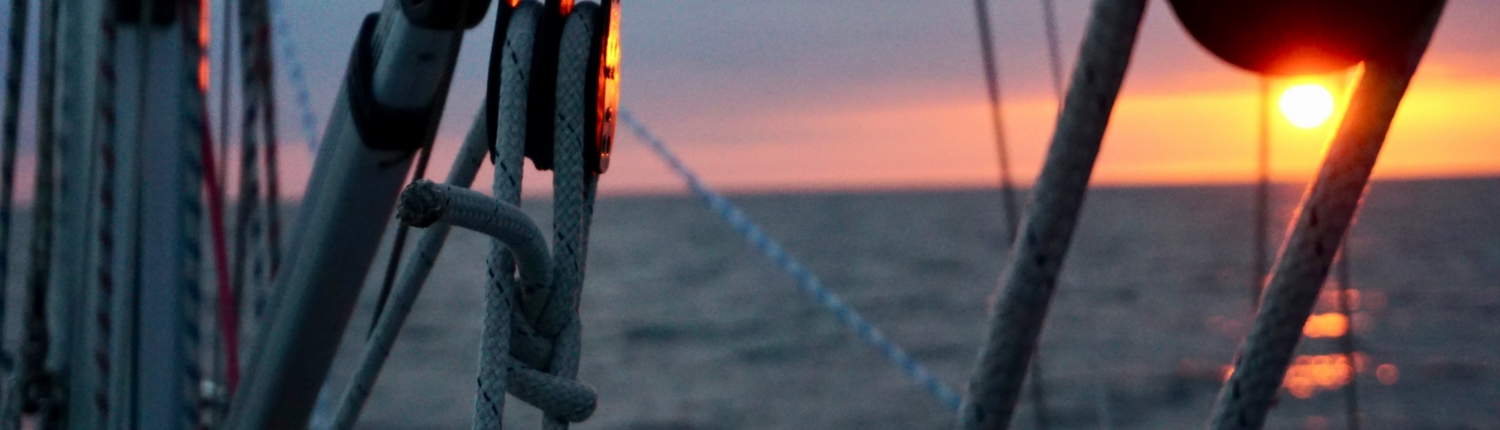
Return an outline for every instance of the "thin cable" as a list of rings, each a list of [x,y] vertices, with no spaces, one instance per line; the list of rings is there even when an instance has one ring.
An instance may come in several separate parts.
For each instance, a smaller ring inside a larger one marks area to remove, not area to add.
[[[367,340],[374,331],[380,315],[383,311],[395,282],[397,273],[410,227],[401,222],[397,228],[387,263],[380,290],[367,335]],[[418,154],[416,165],[409,184],[424,179],[441,116],[442,109],[431,109],[425,141]],[[444,76],[439,88],[443,88],[440,97],[446,97],[453,73],[451,68]],[[463,22],[469,10],[467,4],[468,0],[464,0],[454,22]],[[458,38],[451,48],[455,57],[460,49],[462,38]]]
[[[1266,281],[1268,268],[1269,228],[1270,162],[1271,104],[1272,92],[1270,78],[1262,75],[1259,79],[1260,88],[1259,99],[1259,134],[1256,165],[1257,179],[1253,200],[1254,217],[1251,277],[1248,290],[1251,316],[1259,306],[1263,286]]]
[[[1345,397],[1346,425],[1348,430],[1357,430],[1361,428],[1359,415],[1360,411],[1356,382],[1357,370],[1355,366],[1355,354],[1357,350],[1349,295],[1353,288],[1351,270],[1349,243],[1348,237],[1352,234],[1352,225],[1351,232],[1345,234],[1345,239],[1341,242],[1335,274],[1336,280],[1339,286],[1339,310],[1347,324],[1344,335],[1340,337],[1340,346],[1347,362],[1350,367],[1350,377],[1344,389]],[[1348,91],[1348,74],[1340,74],[1339,87],[1340,91]]]
[[[132,144],[130,184],[134,185],[129,199],[132,203],[130,224],[127,229],[131,234],[130,275],[127,291],[126,318],[129,350],[123,355],[130,358],[122,370],[126,380],[124,392],[128,394],[121,402],[128,414],[123,421],[130,427],[134,427],[141,417],[139,407],[140,400],[135,397],[140,392],[141,382],[137,374],[141,355],[141,343],[142,331],[140,326],[141,292],[144,286],[143,272],[144,262],[144,200],[145,178],[144,165],[147,130],[151,105],[147,100],[149,86],[147,81],[151,64],[152,30],[153,23],[151,17],[155,16],[156,1],[142,1],[138,6],[136,75],[134,138]]]
[[[958,412],[961,400],[959,394],[937,379],[933,373],[896,345],[877,328],[833,293],[825,288],[820,280],[766,234],[724,196],[711,189],[668,148],[628,111],[622,108],[619,112],[619,119],[660,157],[680,177],[685,181],[692,192],[696,195],[748,242],[795,280],[799,288],[836,316],[838,320],[916,383],[924,388],[951,412]]]
[[[991,111],[991,117],[994,130],[1000,175],[1000,180],[1008,241],[1015,240],[1018,209],[1009,164],[1009,159],[1002,117],[999,79],[993,44],[986,0],[974,0],[976,17],[979,29],[980,46]]]
[[[231,123],[229,110],[232,96],[230,82],[232,78],[231,55],[233,48],[232,38],[233,6],[234,0],[222,0],[222,25],[220,41],[221,56],[219,65],[220,85],[219,133],[218,138],[221,156],[218,162],[218,172],[227,172],[230,155],[229,144],[229,131]],[[222,190],[227,190],[227,176],[223,180],[215,185]]]
[[[208,195],[209,223],[212,237],[211,250],[215,265],[215,279],[217,286],[219,328],[225,344],[225,361],[226,388],[232,393],[237,388],[239,379],[238,330],[238,316],[233,293],[230,286],[222,201],[218,186],[218,173],[215,166],[214,148],[206,102],[208,83],[206,74],[198,74],[190,78],[193,91],[189,95],[188,124],[198,136],[199,160],[202,177],[197,182]],[[207,63],[207,50],[208,44],[206,28],[199,28],[207,22],[208,12],[202,9],[208,0],[201,0],[196,6],[192,1],[183,1],[183,25],[191,60],[196,60],[199,66],[193,70],[206,70],[202,65]],[[189,222],[198,218],[190,215],[198,209],[190,207],[184,211],[189,214]],[[196,230],[197,223],[186,223],[187,230]],[[195,314],[188,314],[187,318],[196,318]],[[190,193],[198,193],[195,188]],[[196,279],[190,283],[196,285]]]
[[[229,185],[228,169],[231,156],[229,131],[231,126],[231,115],[230,110],[232,95],[231,88],[232,72],[231,61],[233,49],[233,0],[220,0],[222,12],[221,25],[219,32],[220,60],[217,66],[219,87],[218,133],[219,151],[216,158],[216,171],[221,175],[213,185],[218,191],[219,204],[224,205]],[[213,378],[226,378],[226,370],[220,366],[225,362],[224,353],[226,339],[217,335],[211,345],[212,355],[211,362]],[[217,420],[222,418],[221,412],[227,412],[228,395],[232,394],[225,390],[218,393],[205,393],[216,397],[209,400]],[[240,285],[231,274],[231,288],[235,303],[240,303]],[[228,267],[221,267],[217,270],[223,271],[238,272],[239,264],[233,264]],[[208,16],[209,12],[205,9],[204,16]],[[231,310],[238,315],[239,309]],[[238,251],[234,256],[239,257]]]
[[[267,227],[266,240],[267,258],[269,262],[269,276],[272,280],[278,274],[281,255],[280,239],[280,207],[279,178],[277,149],[279,144],[274,71],[275,61],[271,46],[272,31],[269,4],[270,0],[256,0],[257,29],[256,34],[260,39],[256,45],[262,84],[261,94],[264,117],[262,124],[265,156],[266,214]]]
[[[388,309],[376,323],[375,328],[365,345],[355,371],[337,404],[332,421],[328,428],[337,430],[352,428],[369,395],[398,335],[439,255],[449,232],[449,225],[439,224],[420,232],[412,251],[408,256],[405,268],[400,273],[400,279],[393,291]],[[472,183],[488,151],[487,141],[484,137],[484,116],[480,115],[469,132],[448,174],[447,183],[466,188]]]
[[[205,190],[210,194],[209,200],[210,222],[215,270],[218,298],[218,315],[225,348],[225,367],[226,387],[231,394],[237,386],[239,375],[238,336],[238,312],[237,299],[230,285],[225,232],[223,217],[224,212],[221,191],[212,185],[219,182],[218,173],[211,163],[214,159],[212,144],[212,138],[207,131],[208,123],[205,110],[202,119],[202,159],[205,164],[204,175]]]
[[[9,290],[10,238],[15,182],[15,172],[22,76],[23,72],[28,21],[29,0],[12,0],[11,18],[8,39],[8,60],[5,78],[5,90],[3,134],[3,147],[0,151],[0,333],[4,333],[4,323],[6,319],[6,294]],[[9,353],[0,346],[0,371],[7,373],[15,366]],[[9,411],[0,411],[1,416]]]
[[[141,356],[141,341],[142,333],[140,321],[141,299],[144,283],[144,243],[145,219],[144,214],[145,162],[147,130],[152,106],[148,101],[148,79],[152,55],[153,19],[157,1],[142,1],[138,6],[136,75],[134,138],[132,144],[130,184],[134,185],[132,195],[131,220],[127,230],[131,233],[130,285],[125,289],[128,293],[127,314],[129,352],[124,355],[130,359],[122,371],[126,376],[125,391],[129,395],[121,400],[129,415],[124,420],[130,428],[136,426],[140,418],[139,400],[135,396],[140,393],[141,379],[137,373]]]
[[[975,11],[979,31],[981,50],[995,135],[1007,235],[1007,242],[1015,242],[1018,221],[1018,207],[1011,175],[1001,107],[1001,92],[997,61],[994,54],[991,25],[986,0],[975,0]],[[1050,428],[1045,399],[1045,388],[1042,378],[1042,369],[1039,360],[1034,355],[1030,369],[1031,389],[1030,394],[1033,404],[1034,419],[1038,428],[1045,430]],[[1061,101],[1059,62],[1056,58],[1055,43],[1052,45],[1054,87]],[[1049,0],[1043,0],[1048,18],[1048,32],[1055,42],[1055,31],[1051,23],[1051,9]]]
[[[1065,95],[1063,85],[1060,45],[1057,28],[1054,0],[1040,0],[1043,10],[1046,37],[1048,42],[1049,64],[1051,72],[1052,83],[1058,106],[1058,111],[1061,111]]]
[[[1348,430],[1360,430],[1360,411],[1356,383],[1355,352],[1357,351],[1354,336],[1354,327],[1351,316],[1350,293],[1352,289],[1347,234],[1341,244],[1335,271],[1336,282],[1338,287],[1338,310],[1346,322],[1346,329],[1339,339],[1341,351],[1350,367],[1348,380],[1343,389],[1345,396],[1345,405],[1346,425]]]
[[[39,415],[38,423],[45,428],[57,418],[52,374],[44,366],[51,345],[46,319],[53,239],[55,156],[54,125],[53,120],[56,83],[56,36],[58,16],[58,0],[42,0],[39,5],[39,43],[37,105],[37,162],[34,187],[31,262],[27,288],[28,305],[24,316],[25,336],[22,352],[20,375],[17,379],[20,388],[15,394],[12,403],[21,402],[20,412]],[[10,418],[19,418],[21,413]]]

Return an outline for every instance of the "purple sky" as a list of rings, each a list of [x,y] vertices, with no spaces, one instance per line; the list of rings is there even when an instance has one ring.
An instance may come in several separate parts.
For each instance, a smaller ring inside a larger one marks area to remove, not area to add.
[[[649,0],[623,0],[622,102],[716,184],[735,190],[959,185],[982,186],[994,178],[993,139],[988,123],[972,2],[965,0],[937,2],[883,1],[860,2]],[[1052,97],[1039,0],[991,1],[1007,121],[1018,177],[1027,181],[1040,161],[1051,127]],[[1185,35],[1163,1],[1152,1],[1121,103],[1177,95],[1217,94],[1243,98],[1254,93],[1256,78],[1211,59]],[[280,1],[306,75],[320,130],[340,84],[351,43],[362,17],[382,5],[378,0]],[[1500,83],[1500,1],[1452,0],[1423,70],[1439,70],[1444,81]],[[434,175],[442,174],[480,101],[493,25],[488,19],[466,38],[440,136]],[[680,190],[678,182],[632,138],[624,138],[604,187],[607,192]],[[1112,131],[1101,166],[1103,181],[1131,182],[1131,172],[1161,169],[1138,156],[1154,151],[1135,142],[1154,138],[1148,131],[1165,127],[1157,122],[1145,132]],[[287,189],[299,190],[307,155],[284,57],[279,59],[280,135],[287,146]],[[1088,10],[1088,0],[1056,0],[1065,69],[1071,68]],[[1174,150],[1165,155],[1192,162],[1237,163],[1241,156]],[[1252,142],[1249,130],[1230,128],[1226,142]],[[23,143],[30,140],[32,120],[22,124]],[[1294,171],[1310,169],[1298,160]],[[1487,112],[1500,119],[1500,107]]]

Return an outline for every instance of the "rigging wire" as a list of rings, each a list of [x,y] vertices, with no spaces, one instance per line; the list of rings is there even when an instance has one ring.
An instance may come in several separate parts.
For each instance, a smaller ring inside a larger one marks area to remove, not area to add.
[[[404,223],[397,223],[398,225],[386,266],[380,291],[367,334],[367,340],[372,335],[387,302],[394,284],[410,227]],[[424,137],[423,145],[419,150],[414,171],[409,182],[413,183],[424,178],[430,160],[433,145],[442,113],[442,109],[432,109]],[[446,99],[453,74],[452,65],[443,75],[439,88],[443,89],[438,95],[438,100]],[[464,0],[460,12],[456,18],[457,22],[462,22],[466,17],[468,0]],[[451,48],[456,57],[462,39],[458,38]]]
[[[39,37],[36,146],[37,152],[30,269],[27,288],[27,306],[24,317],[25,338],[23,342],[20,373],[11,403],[19,407],[4,425],[13,428],[22,414],[35,414],[44,429],[53,423],[58,414],[51,372],[46,369],[45,362],[50,346],[50,336],[47,325],[47,308],[53,239],[55,155],[54,146],[54,98],[56,86],[56,37],[59,5],[57,0],[42,0],[39,4]]]
[[[269,268],[268,273],[270,279],[274,279],[279,270],[281,252],[280,245],[280,207],[279,178],[277,148],[279,144],[277,121],[274,70],[275,64],[271,46],[272,39],[271,22],[268,0],[256,0],[254,13],[258,20],[255,34],[260,39],[257,44],[258,71],[260,72],[262,107],[264,114],[262,129],[265,156],[266,216],[267,229],[265,243]]]
[[[1016,239],[1017,226],[1019,222],[1018,209],[1010,168],[1001,107],[1001,93],[997,61],[994,54],[992,31],[986,0],[975,0],[975,13],[979,31],[980,44],[997,150],[1007,239],[1013,243]],[[1050,427],[1045,400],[1045,388],[1043,383],[1040,360],[1032,359],[1030,369],[1031,389],[1030,393],[1033,403],[1034,418],[1038,428],[1046,430]],[[1055,91],[1060,95],[1059,63],[1056,59],[1055,30],[1050,20],[1052,14],[1049,0],[1043,0],[1047,14],[1049,40],[1054,41],[1052,45],[1054,86]],[[1062,106],[1059,102],[1059,113]]]
[[[199,160],[202,170],[199,182],[208,196],[209,221],[212,238],[211,251],[215,266],[214,272],[217,289],[219,326],[225,349],[225,379],[227,391],[232,392],[237,388],[239,377],[238,335],[238,316],[236,312],[235,300],[230,286],[224,222],[223,198],[220,192],[218,174],[215,162],[213,139],[207,106],[207,91],[209,84],[206,69],[209,45],[207,23],[210,14],[206,7],[207,0],[201,0],[196,4],[190,0],[181,2],[183,32],[190,55],[188,60],[193,62],[198,73],[190,76],[193,91],[188,95],[187,123],[198,138]],[[197,208],[187,208],[188,213],[194,212]]]
[[[218,172],[227,172],[230,155],[229,144],[229,130],[231,126],[231,117],[229,112],[232,96],[230,82],[232,78],[231,57],[233,49],[232,37],[234,0],[222,0],[222,25],[220,41],[219,102],[219,131],[218,138],[220,145],[218,164]],[[223,190],[227,190],[227,173],[216,186]]]
[[[878,350],[882,357],[895,366],[906,376],[922,387],[950,412],[958,413],[962,399],[958,393],[938,379],[932,372],[889,339],[885,334],[825,287],[819,279],[763,231],[729,200],[709,187],[666,146],[627,110],[620,108],[617,117],[625,125],[678,175],[695,195],[721,218],[731,225],[734,231],[795,280],[797,287],[837,317],[840,323],[852,331],[868,345]]]
[[[0,333],[3,333],[7,305],[6,297],[9,290],[10,240],[15,173],[21,88],[28,20],[29,0],[12,0],[11,18],[8,39],[8,60],[4,84],[5,88],[3,131],[3,147],[0,151]],[[14,364],[8,352],[0,345],[0,372],[9,373]]]
[[[975,12],[979,30],[980,45],[989,100],[997,150],[1004,211],[1008,240],[1014,240],[1018,221],[1015,193],[1009,167],[1009,160],[1001,111],[1000,86],[996,61],[986,0],[974,0]]]
[[[1270,78],[1262,75],[1259,79],[1260,90],[1259,99],[1259,133],[1257,155],[1257,181],[1254,193],[1254,215],[1251,281],[1249,287],[1250,303],[1250,315],[1253,317],[1260,304],[1262,290],[1269,268],[1268,250],[1269,208],[1270,181],[1269,177],[1272,92]]]
[[[1353,332],[1354,328],[1351,317],[1350,293],[1352,289],[1348,248],[1347,232],[1345,238],[1341,244],[1335,271],[1337,290],[1337,306],[1346,323],[1346,328],[1343,334],[1339,339],[1340,349],[1350,367],[1350,376],[1344,386],[1346,425],[1349,430],[1357,430],[1361,428],[1359,416],[1359,406],[1356,383],[1356,366],[1355,356],[1356,346]]]
[[[217,189],[218,204],[222,207],[227,201],[229,163],[231,158],[230,139],[231,116],[230,111],[232,92],[230,82],[232,78],[231,58],[233,50],[232,35],[233,0],[221,0],[220,4],[222,11],[219,33],[220,60],[216,66],[219,78],[218,138],[219,152],[215,156],[217,180],[210,185]],[[226,361],[225,357],[226,339],[220,335],[216,335],[209,347],[211,351],[210,372],[210,379],[227,379],[227,371],[222,364]],[[231,271],[230,291],[234,298],[234,303],[240,303],[241,286],[232,274],[240,268],[235,262],[228,265],[218,267],[217,271]],[[228,393],[224,391],[203,394],[213,396],[208,400],[213,414],[218,415],[225,407]],[[211,10],[205,2],[202,13],[205,22],[209,18]],[[203,54],[206,58],[209,54],[209,43],[204,43]],[[237,250],[232,256],[237,259],[241,253]],[[238,309],[231,310],[238,315]],[[227,224],[230,220],[221,221]],[[210,27],[206,32],[212,32]]]
[[[1049,63],[1051,73],[1052,83],[1058,106],[1058,111],[1061,111],[1065,96],[1063,85],[1060,46],[1057,30],[1056,16],[1054,0],[1040,0],[1043,10],[1046,38],[1048,43]]]
[[[140,326],[141,292],[143,288],[144,246],[145,209],[144,201],[145,177],[144,160],[148,122],[151,105],[147,100],[149,86],[147,82],[151,55],[153,24],[151,17],[155,16],[156,1],[141,1],[138,6],[136,76],[134,139],[132,143],[130,183],[135,185],[131,197],[130,219],[127,231],[131,233],[130,277],[125,292],[128,297],[122,325],[129,349],[123,356],[128,358],[121,367],[126,381],[124,391],[130,394],[120,399],[122,408],[130,412],[123,419],[132,428],[140,418],[139,400],[134,398],[141,385],[140,379],[136,374],[139,363],[142,331]]]

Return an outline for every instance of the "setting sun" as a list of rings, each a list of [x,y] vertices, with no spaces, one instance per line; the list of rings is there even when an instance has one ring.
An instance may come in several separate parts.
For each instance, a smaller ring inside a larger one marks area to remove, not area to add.
[[[1302,128],[1314,128],[1320,126],[1330,117],[1334,110],[1334,101],[1331,93],[1323,85],[1313,84],[1304,84],[1288,88],[1282,95],[1279,102],[1279,106],[1284,116],[1295,126]]]

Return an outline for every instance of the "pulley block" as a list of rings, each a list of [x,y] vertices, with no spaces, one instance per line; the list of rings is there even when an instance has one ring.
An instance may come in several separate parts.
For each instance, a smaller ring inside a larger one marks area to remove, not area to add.
[[[1179,20],[1196,41],[1219,58],[1240,68],[1265,75],[1292,75],[1324,73],[1346,68],[1368,59],[1382,49],[1399,45],[1411,37],[1436,4],[1436,0],[1271,0],[1249,1],[1221,0],[1169,0]]]

